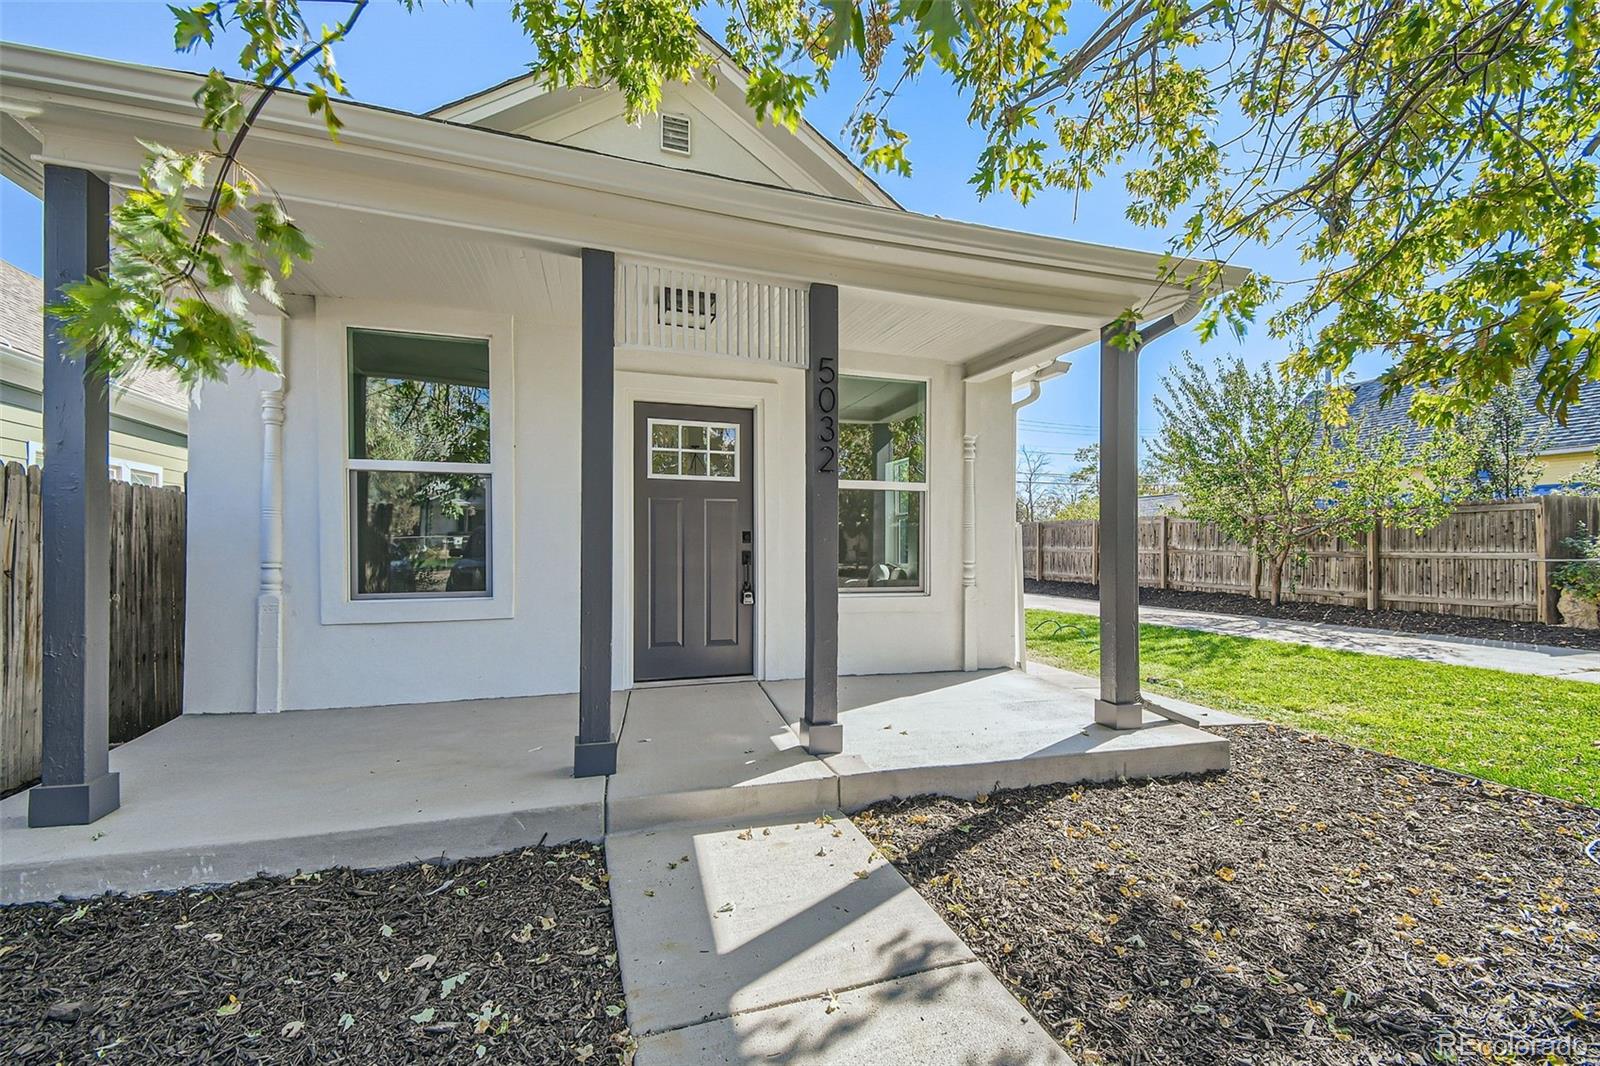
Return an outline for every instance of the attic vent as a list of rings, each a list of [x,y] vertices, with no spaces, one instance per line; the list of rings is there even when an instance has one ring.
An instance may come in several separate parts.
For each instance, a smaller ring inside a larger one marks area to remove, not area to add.
[[[660,118],[660,147],[664,151],[687,155],[691,154],[691,122],[689,117],[680,115],[662,114]]]
[[[717,317],[717,294],[713,291],[665,287],[660,290],[657,322],[661,324],[689,328],[706,329]]]

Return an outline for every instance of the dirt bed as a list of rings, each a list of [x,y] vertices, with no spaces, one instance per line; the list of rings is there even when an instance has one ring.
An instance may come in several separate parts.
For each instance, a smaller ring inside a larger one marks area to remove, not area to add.
[[[1167,589],[1140,588],[1140,603],[1147,606],[1400,631],[1423,635],[1445,635],[1580,648],[1600,649],[1600,630],[1585,630],[1546,624],[1396,610],[1367,611],[1363,608],[1319,603],[1287,602],[1274,607],[1268,602],[1237,594],[1183,591]],[[1027,580],[1024,591],[1092,600],[1098,600],[1098,586],[1084,583]]]
[[[369,874],[338,870],[284,880],[260,879],[217,890],[0,909],[0,1054],[7,1062],[210,1063],[618,1062],[629,1049],[602,851],[577,845],[544,848],[443,868],[425,865]]]
[[[965,802],[929,798],[878,805],[855,819],[972,947],[1082,1064],[1313,1064],[1461,1062],[1600,1062],[1600,868],[1583,855],[1600,811],[1460,777],[1280,727],[1226,729],[1234,745],[1230,773],[1164,781],[1017,790]]]

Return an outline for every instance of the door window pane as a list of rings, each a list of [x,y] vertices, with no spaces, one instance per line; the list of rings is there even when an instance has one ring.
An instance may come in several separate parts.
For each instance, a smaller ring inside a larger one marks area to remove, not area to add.
[[[438,593],[483,593],[488,591],[488,530],[489,476],[379,471],[353,471],[353,483],[357,595],[408,595]]]
[[[650,447],[649,477],[668,478],[718,480],[739,480],[738,426],[716,423],[649,419],[648,424]]]
[[[845,588],[915,590],[921,588],[921,522],[924,493],[917,491],[846,489],[839,492],[839,588]]]
[[[352,420],[351,458],[362,459],[488,464],[489,460],[489,348],[487,340],[359,330],[350,331]]]

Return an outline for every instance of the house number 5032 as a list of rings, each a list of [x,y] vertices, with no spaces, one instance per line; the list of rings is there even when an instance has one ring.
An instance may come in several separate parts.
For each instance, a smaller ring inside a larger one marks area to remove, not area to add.
[[[814,415],[818,462],[817,471],[824,474],[837,473],[837,436],[835,416],[837,405],[836,385],[837,377],[834,357],[824,356],[819,358],[815,376]]]

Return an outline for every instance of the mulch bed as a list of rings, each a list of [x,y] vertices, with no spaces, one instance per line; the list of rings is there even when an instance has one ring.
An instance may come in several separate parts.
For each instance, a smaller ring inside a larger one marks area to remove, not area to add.
[[[1015,790],[968,802],[928,797],[877,805],[855,820],[1080,1063],[1348,1064],[1498,1061],[1600,1062],[1600,867],[1583,856],[1600,811],[1497,786],[1279,727],[1232,728],[1233,768],[1229,773],[1160,781]]]
[[[630,1054],[602,851],[594,846],[535,849],[443,868],[429,865],[362,873],[340,869],[283,880],[262,878],[221,889],[0,909],[0,1052],[8,1062],[209,1062],[224,1063],[619,1062]]]
[[[1305,602],[1284,602],[1278,606],[1240,594],[1201,592],[1141,587],[1139,600],[1142,605],[1237,615],[1390,630],[1425,635],[1444,635],[1581,648],[1600,649],[1600,630],[1588,630],[1538,623],[1397,610],[1368,611],[1361,607]],[[1025,591],[1098,601],[1098,587],[1088,583],[1026,580]]]

